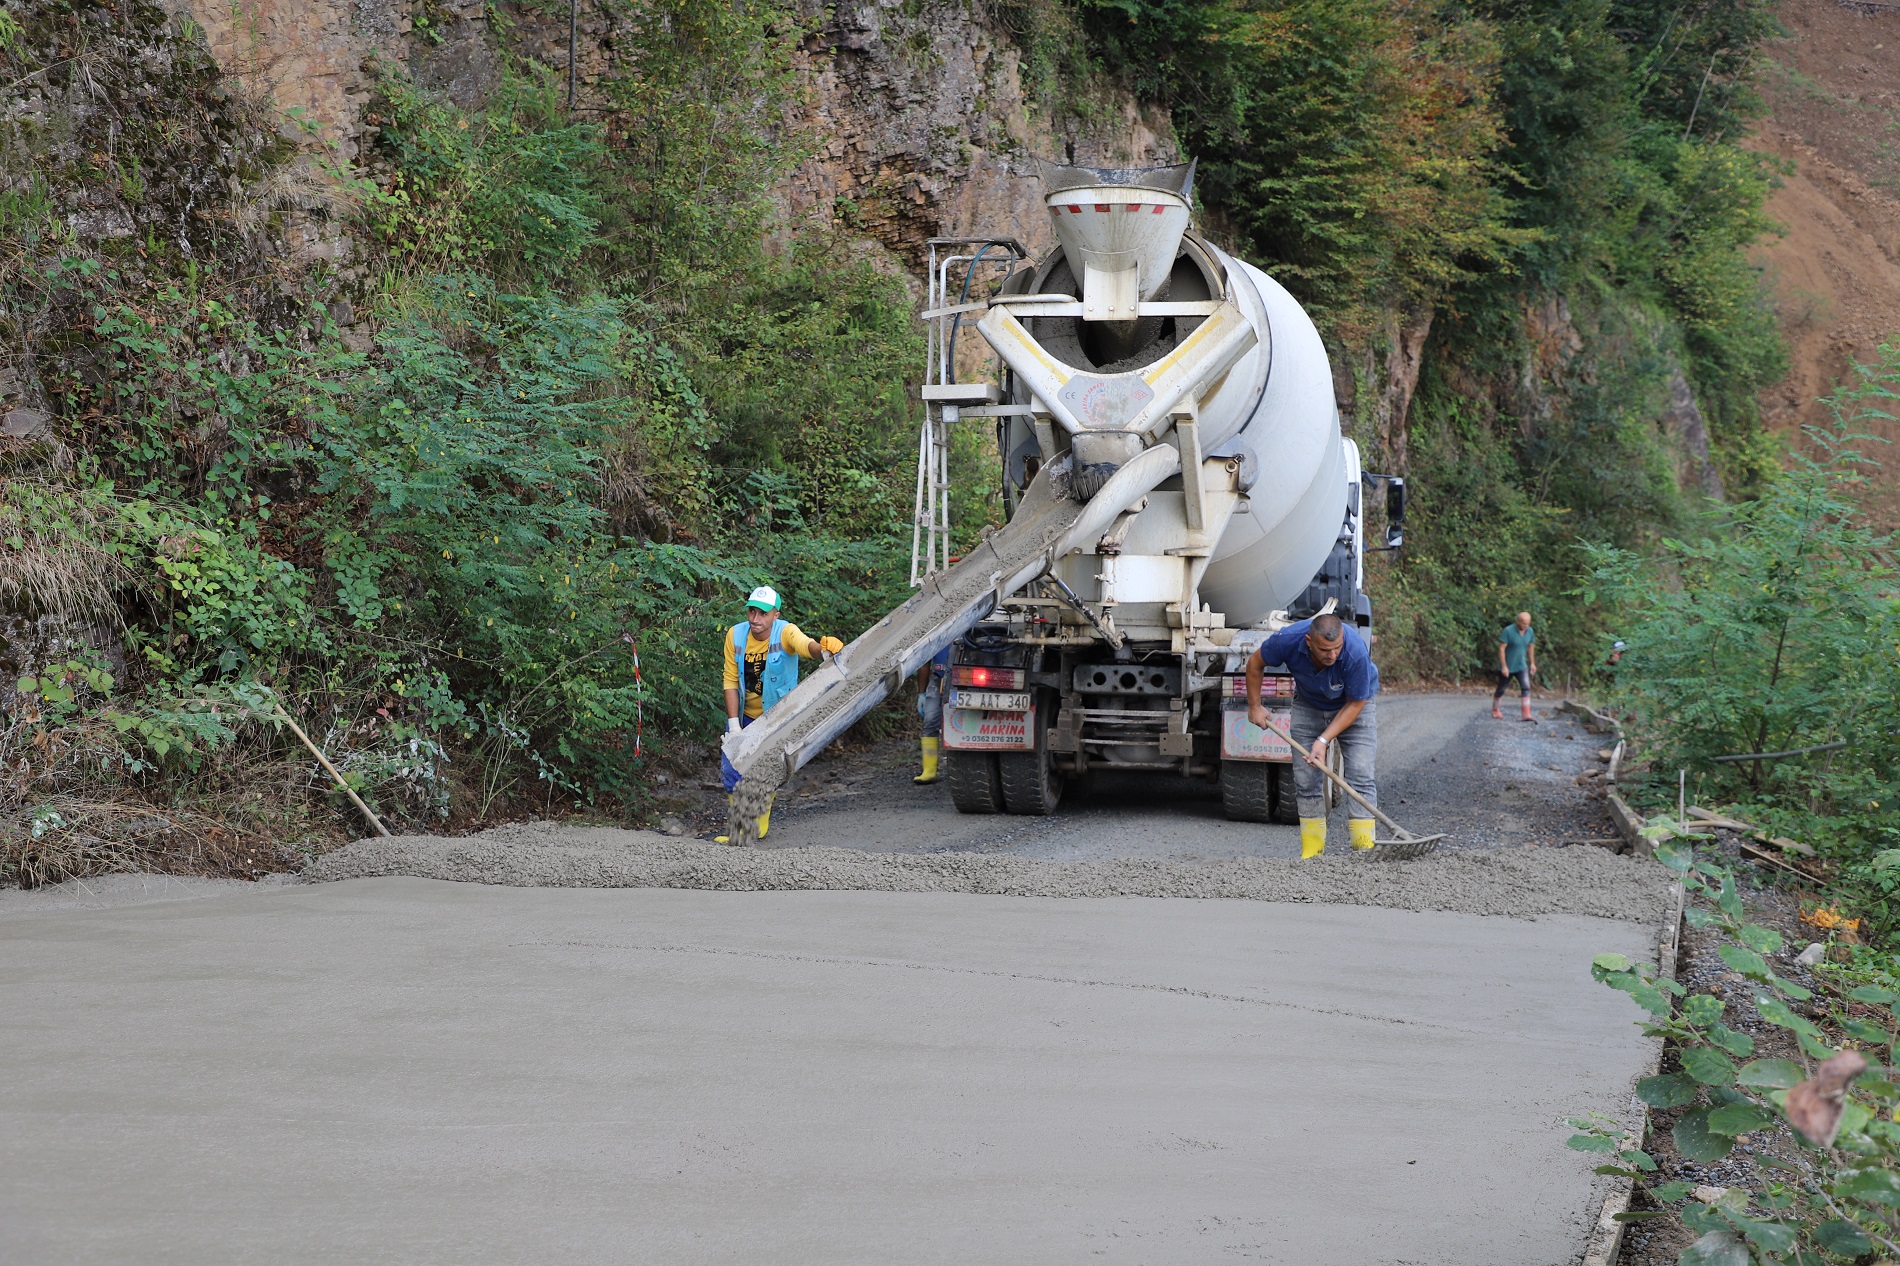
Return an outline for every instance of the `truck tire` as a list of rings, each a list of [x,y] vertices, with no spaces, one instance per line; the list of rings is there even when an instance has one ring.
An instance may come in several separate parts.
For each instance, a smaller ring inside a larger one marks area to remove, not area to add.
[[[1064,790],[1064,776],[1056,767],[1053,753],[1049,749],[1048,732],[1054,709],[1052,699],[1045,699],[1035,714],[1035,749],[1031,751],[998,753],[996,758],[1004,808],[1010,814],[1045,816],[1055,812]]]
[[[1063,793],[1064,778],[1055,768],[1052,754],[1045,750],[1029,752],[999,753],[997,757],[1004,808],[1011,814],[1045,816],[1054,812]]]
[[[1272,771],[1273,799],[1270,821],[1282,825],[1297,825],[1299,820],[1296,791],[1294,781],[1294,768],[1291,762],[1268,765]]]
[[[945,750],[942,754],[943,776],[954,807],[962,814],[995,814],[1004,810],[996,757],[989,753]]]
[[[1220,767],[1219,780],[1224,815],[1228,820],[1264,823],[1272,820],[1273,794],[1276,765],[1257,761],[1223,760]]]

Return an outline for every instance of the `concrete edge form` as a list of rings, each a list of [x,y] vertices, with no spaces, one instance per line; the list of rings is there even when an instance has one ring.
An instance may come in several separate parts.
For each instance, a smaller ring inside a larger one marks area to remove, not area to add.
[[[1589,730],[1595,733],[1610,734],[1622,738],[1621,724],[1614,716],[1601,712],[1575,699],[1566,698],[1558,704],[1559,709],[1569,711],[1578,716]]]
[[[1654,857],[1654,843],[1642,834],[1644,819],[1613,789],[1607,792],[1606,800],[1610,814],[1618,832],[1627,846],[1627,850],[1638,856]]]
[[[1629,746],[1620,722],[1612,715],[1598,711],[1575,699],[1565,699],[1558,705],[1560,710],[1569,711],[1578,717],[1590,732],[1615,736],[1616,742],[1609,759],[1605,780],[1606,802],[1614,826],[1624,846],[1616,850],[1647,858],[1654,857],[1654,844],[1642,834],[1644,819],[1621,796],[1617,789],[1618,779]]]
[[[1619,1215],[1628,1211],[1634,1188],[1634,1179],[1617,1178],[1601,1209],[1580,1266],[1613,1266],[1619,1254],[1625,1223],[1617,1220]],[[1672,885],[1670,911],[1663,924],[1658,945],[1658,972],[1671,981],[1676,978],[1682,924],[1686,901],[1685,885],[1678,882]],[[1631,1095],[1633,1126],[1622,1143],[1625,1148],[1642,1148],[1649,1131],[1649,1108],[1639,1096]],[[1659,1073],[1663,1046],[1660,1040],[1643,1076],[1653,1076]]]

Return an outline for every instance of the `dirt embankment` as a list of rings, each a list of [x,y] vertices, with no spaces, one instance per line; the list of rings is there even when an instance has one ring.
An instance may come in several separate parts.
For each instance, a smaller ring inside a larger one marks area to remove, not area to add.
[[[1793,172],[1769,202],[1768,213],[1787,229],[1786,236],[1765,242],[1755,254],[1772,289],[1791,356],[1791,373],[1762,395],[1763,418],[1772,430],[1796,437],[1802,426],[1826,424],[1829,413],[1817,402],[1848,375],[1852,363],[1872,359],[1880,344],[1900,338],[1900,9],[1876,9],[1826,0],[1784,0],[1779,14],[1790,35],[1772,46],[1762,85],[1772,111],[1755,138],[1756,148],[1792,163]],[[1883,447],[1872,455],[1884,463],[1872,505],[1887,525],[1900,524],[1900,450]],[[1868,428],[1900,442],[1900,423]]]

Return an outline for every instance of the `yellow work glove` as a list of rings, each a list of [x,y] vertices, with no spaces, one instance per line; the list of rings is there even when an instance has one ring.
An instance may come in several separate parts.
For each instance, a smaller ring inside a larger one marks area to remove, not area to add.
[[[835,654],[842,650],[844,644],[839,638],[832,636],[823,636],[817,639],[819,648],[826,654]]]

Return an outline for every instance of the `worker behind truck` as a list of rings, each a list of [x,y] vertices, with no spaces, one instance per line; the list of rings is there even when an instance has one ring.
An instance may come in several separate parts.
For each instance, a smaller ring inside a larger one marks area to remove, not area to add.
[[[912,781],[922,786],[938,782],[941,745],[943,702],[943,687],[949,668],[950,648],[946,646],[938,655],[920,668],[915,681],[918,693],[917,707],[922,727],[921,752],[922,772]]]
[[[1363,638],[1335,615],[1324,614],[1290,624],[1269,637],[1248,659],[1246,677],[1249,718],[1256,727],[1268,729],[1268,714],[1261,702],[1261,679],[1265,667],[1285,668],[1293,677],[1295,688],[1290,727],[1292,738],[1310,751],[1309,759],[1294,764],[1294,778],[1300,824],[1302,860],[1322,854],[1326,843],[1327,827],[1322,768],[1336,744],[1343,755],[1345,781],[1370,804],[1377,805],[1375,769],[1377,740],[1375,703],[1379,677]],[[1348,817],[1348,835],[1352,849],[1369,850],[1375,846],[1374,819]]]
[[[724,693],[728,733],[736,732],[763,715],[798,684],[797,657],[815,660],[843,649],[841,640],[833,636],[809,637],[780,616],[781,601],[778,592],[768,585],[753,589],[747,600],[746,619],[727,630],[724,640]],[[722,782],[730,803],[741,776],[722,751],[721,760]],[[757,836],[763,840],[769,827],[771,804],[770,800],[757,822]],[[729,843],[729,836],[717,836],[716,842]]]

